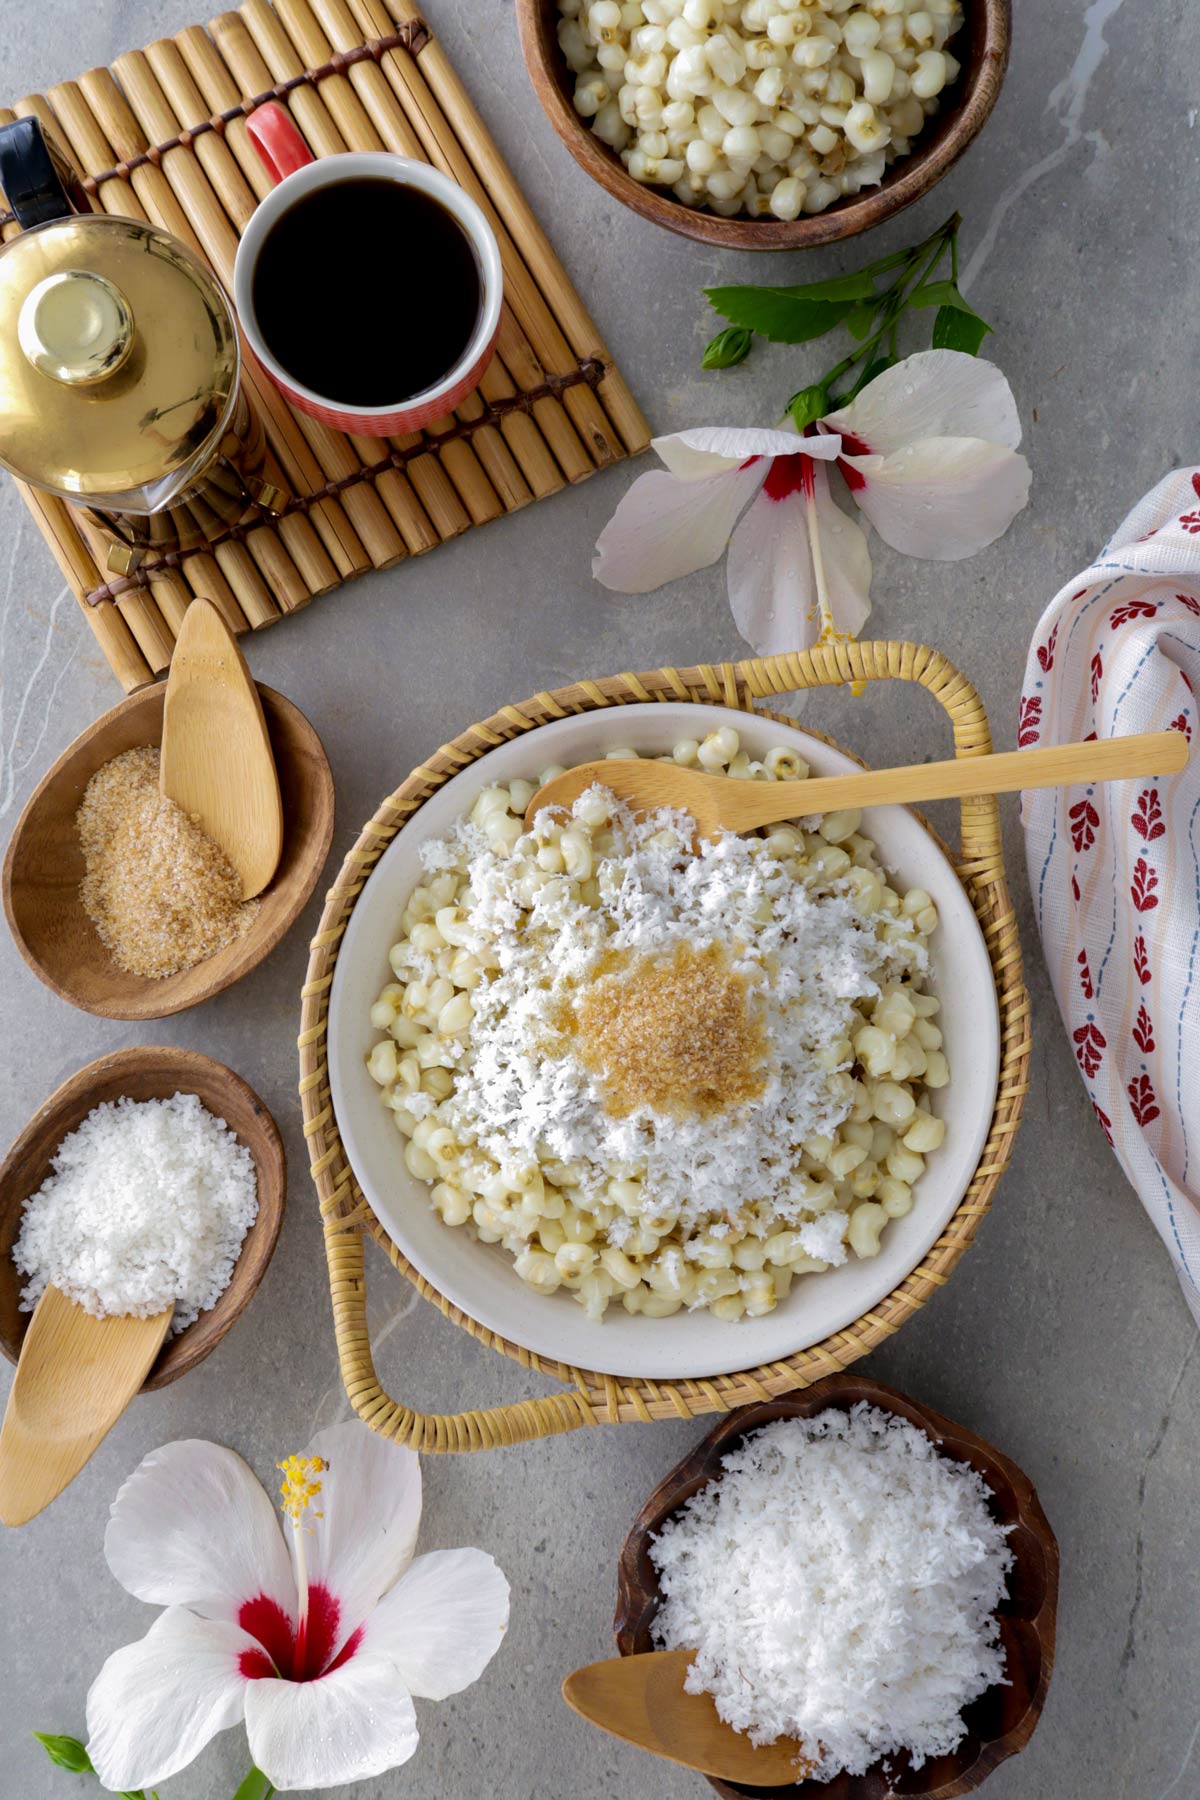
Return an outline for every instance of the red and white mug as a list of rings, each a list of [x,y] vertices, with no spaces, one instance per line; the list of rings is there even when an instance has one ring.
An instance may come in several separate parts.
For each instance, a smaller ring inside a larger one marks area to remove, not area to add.
[[[259,204],[241,238],[234,267],[234,303],[246,341],[258,362],[293,406],[336,429],[355,434],[381,436],[417,430],[453,410],[477,386],[494,353],[500,325],[503,291],[502,265],[496,238],[481,208],[460,186],[428,164],[387,152],[349,152],[315,160],[285,108],[271,101],[249,114],[246,127],[264,166],[277,184]],[[259,254],[276,221],[301,196],[323,186],[359,178],[390,179],[425,193],[442,205],[460,225],[472,246],[479,272],[481,300],[478,322],[460,358],[435,385],[410,397],[367,407],[338,402],[305,386],[274,357],[258,329],[253,303],[254,274]]]

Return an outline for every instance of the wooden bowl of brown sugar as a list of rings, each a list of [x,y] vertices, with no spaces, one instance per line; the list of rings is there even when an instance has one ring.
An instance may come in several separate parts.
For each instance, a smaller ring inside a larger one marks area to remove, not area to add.
[[[269,955],[295,922],[316,886],[331,844],[334,819],[334,782],[323,746],[311,724],[290,701],[266,686],[258,686],[281,784],[285,837],[279,866],[246,931],[202,961],[159,979],[130,973],[117,964],[85,910],[80,890],[86,867],[76,820],[89,780],[122,753],[161,745],[165,683],[132,694],[85,730],[54,763],[29,800],[15,828],[4,859],[2,881],[4,911],[14,939],[26,963],[46,986],[71,1004],[96,1015],[127,1020],[162,1018],[194,1006],[236,983]]]

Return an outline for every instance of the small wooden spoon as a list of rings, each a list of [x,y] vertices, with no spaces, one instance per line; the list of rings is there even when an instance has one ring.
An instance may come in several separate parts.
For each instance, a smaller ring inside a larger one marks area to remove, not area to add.
[[[551,779],[531,798],[525,817],[527,827],[546,806],[567,809],[586,788],[599,783],[639,813],[667,806],[684,811],[695,820],[697,838],[715,837],[722,831],[743,832],[772,823],[849,808],[967,796],[1179,772],[1188,762],[1189,746],[1181,731],[1170,731],[1061,745],[798,781],[739,780],[647,759],[618,758],[585,763]]]
[[[683,1682],[694,1655],[689,1649],[612,1658],[579,1668],[563,1682],[562,1694],[571,1708],[594,1725],[642,1749],[705,1774],[754,1787],[786,1786],[803,1779],[812,1767],[797,1742],[784,1738],[759,1748],[720,1718],[711,1695],[687,1693]]]
[[[160,770],[161,792],[198,819],[204,831],[225,853],[242,877],[245,899],[259,894],[271,882],[282,851],[283,823],[280,786],[261,701],[236,640],[211,602],[197,597],[185,613],[171,661],[164,706]]]
[[[26,1334],[0,1433],[0,1520],[11,1527],[24,1524],[48,1506],[78,1473],[142,1385],[171,1323],[173,1307],[145,1319],[128,1316],[95,1318],[51,1284],[38,1302]]]

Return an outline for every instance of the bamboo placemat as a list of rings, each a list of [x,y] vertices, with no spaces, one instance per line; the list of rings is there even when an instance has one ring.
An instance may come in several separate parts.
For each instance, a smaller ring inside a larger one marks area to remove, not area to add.
[[[316,157],[351,150],[387,150],[430,162],[460,183],[481,204],[497,235],[504,267],[505,304],[496,356],[473,396],[425,431],[387,439],[345,436],[293,410],[253,364],[243,368],[247,395],[265,424],[274,478],[293,497],[283,517],[228,531],[205,549],[150,558],[130,577],[105,578],[105,546],[72,509],[52,496],[17,484],[98,641],[126,692],[166,670],[182,614],[196,593],[211,598],[236,632],[262,629],[358,574],[397,563],[534,501],[646,447],[650,431],[635,400],[429,24],[407,0],[249,0],[238,10],[189,28],[0,111],[0,124],[33,113],[81,173],[94,210],[144,219],[169,231],[206,259],[229,290],[238,238],[269,184],[244,124],[254,106],[275,98],[285,104]],[[0,193],[0,238],[18,231]]]

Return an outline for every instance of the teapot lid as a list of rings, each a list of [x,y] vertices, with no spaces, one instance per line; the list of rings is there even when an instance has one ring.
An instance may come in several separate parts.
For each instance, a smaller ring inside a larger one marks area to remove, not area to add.
[[[228,303],[213,274],[175,238],[147,224],[124,218],[72,213],[59,170],[35,119],[0,128],[0,182],[25,230],[0,251],[0,463],[31,484],[89,502],[128,496],[162,482],[187,465],[222,428],[236,396],[239,362],[237,333]]]

